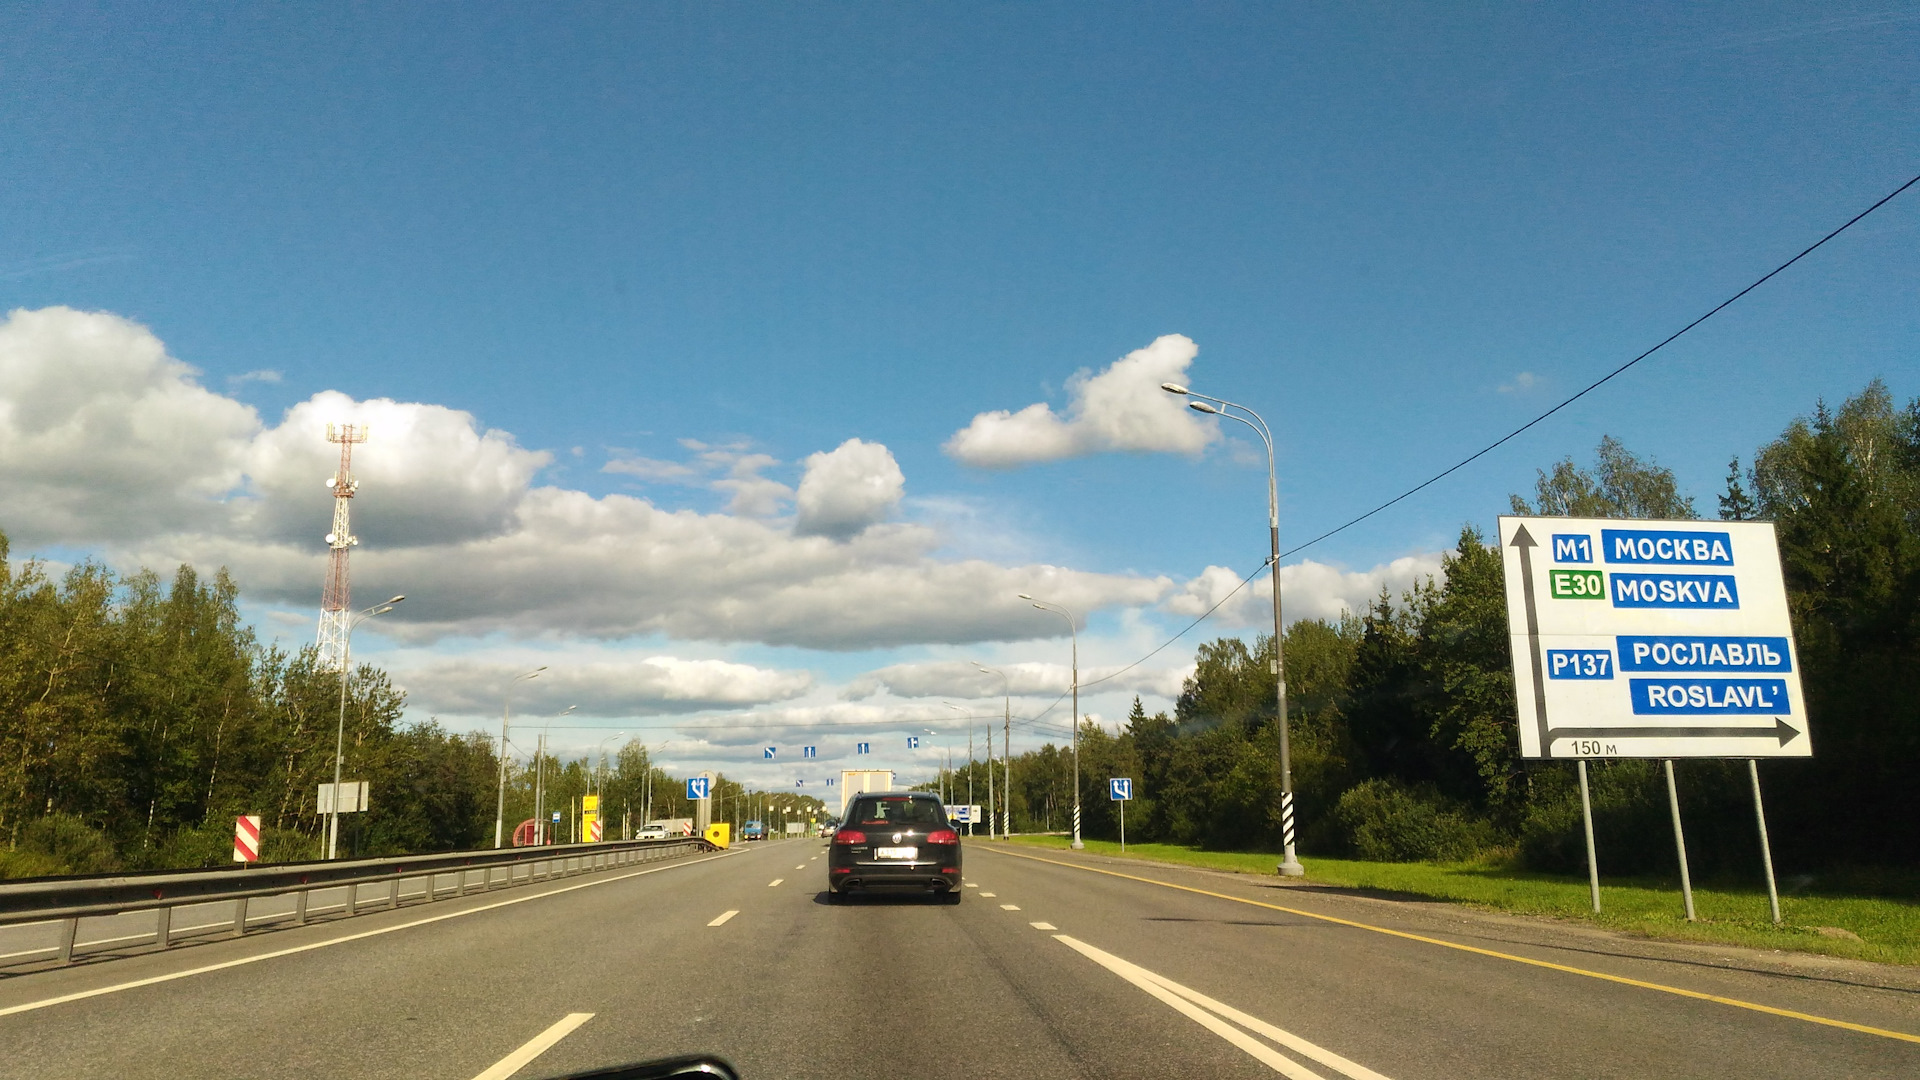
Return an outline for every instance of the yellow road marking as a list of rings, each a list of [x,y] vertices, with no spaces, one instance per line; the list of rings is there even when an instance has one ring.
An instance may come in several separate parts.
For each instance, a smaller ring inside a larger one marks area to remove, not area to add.
[[[1920,1044],[1920,1036],[1761,1004],[1517,955],[1444,940],[1308,911],[1119,872],[997,849],[998,854],[1145,883],[1268,909],[1330,923],[1527,965],[1803,1021],[1907,1042]]]

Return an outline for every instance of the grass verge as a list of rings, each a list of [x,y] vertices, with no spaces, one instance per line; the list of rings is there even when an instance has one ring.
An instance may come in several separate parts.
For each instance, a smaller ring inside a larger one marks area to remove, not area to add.
[[[1815,887],[1781,898],[1784,926],[1771,925],[1764,888],[1696,886],[1694,893],[1698,922],[1687,923],[1678,884],[1636,879],[1602,880],[1602,914],[1593,913],[1587,880],[1484,864],[1382,863],[1303,857],[1308,882],[1466,904],[1488,910],[1577,920],[1644,937],[1822,954],[1891,964],[1920,965],[1920,902],[1896,897],[1844,894]],[[1279,859],[1272,853],[1208,851],[1170,844],[1130,843],[1124,857],[1250,874],[1273,875]],[[1015,837],[1015,844],[1062,849],[1069,844],[1063,836]],[[1117,842],[1086,840],[1087,852],[1120,856]]]

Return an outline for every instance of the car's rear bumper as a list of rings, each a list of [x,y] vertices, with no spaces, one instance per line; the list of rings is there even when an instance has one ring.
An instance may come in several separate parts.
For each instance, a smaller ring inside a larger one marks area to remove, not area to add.
[[[889,862],[857,862],[829,868],[829,888],[835,891],[951,891],[960,887],[960,863],[922,862],[909,863]]]

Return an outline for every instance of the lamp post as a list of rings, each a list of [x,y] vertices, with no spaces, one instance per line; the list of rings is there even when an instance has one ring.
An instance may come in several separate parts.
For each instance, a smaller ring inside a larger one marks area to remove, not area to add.
[[[1005,768],[1009,755],[1010,731],[1010,681],[1004,672],[987,668],[975,662],[976,669],[985,674],[999,676],[1003,681],[1003,703],[1004,713],[1003,746],[1002,763]],[[994,821],[992,805],[995,801],[994,780],[991,749],[991,728],[988,724],[989,788],[989,838],[994,837]],[[1010,836],[1010,770],[1006,778],[1007,782],[1004,788],[1006,800],[1006,810],[1001,822],[1000,832],[1003,837]]]
[[[969,768],[967,805],[971,808],[973,795],[973,779],[972,768],[974,763],[973,748],[973,741],[974,717],[970,710],[950,703],[942,702],[946,707],[964,712],[968,720],[968,758]],[[971,809],[969,810],[968,835],[971,836],[974,824],[971,819]]]
[[[942,744],[949,747],[946,751],[946,769],[942,771],[939,778],[941,798],[944,806],[949,802],[947,789],[951,763],[950,744]],[[928,735],[937,738],[941,738],[938,732],[932,729],[921,729]]]
[[[564,717],[574,712],[579,706],[572,705],[554,717],[549,718],[543,728],[536,752],[535,801],[536,832],[535,837],[536,844],[545,844],[550,842],[544,799],[544,759],[552,719]]]
[[[1282,596],[1280,575],[1277,504],[1277,480],[1273,439],[1269,426],[1257,412],[1243,405],[1191,391],[1188,387],[1174,383],[1163,383],[1162,388],[1169,393],[1198,400],[1188,400],[1188,407],[1204,414],[1221,416],[1238,421],[1253,429],[1261,437],[1266,449],[1269,468],[1269,523],[1274,645],[1273,673],[1276,679],[1276,693],[1281,783],[1281,819],[1284,856],[1277,869],[1282,876],[1302,876],[1305,870],[1296,858],[1288,715],[1283,646]]]
[[[1080,722],[1077,693],[1078,689],[1077,660],[1077,619],[1070,610],[1056,603],[1038,600],[1027,594],[1019,594],[1019,598],[1031,601],[1035,608],[1060,615],[1068,621],[1072,641],[1072,677],[1073,715],[1072,719],[1074,779],[1073,825],[1071,847],[1075,849],[1084,849],[1081,837],[1081,807],[1079,758],[1078,751],[1078,733]]]
[[[596,749],[595,793],[604,796],[605,762],[604,750],[607,742],[625,735],[624,730],[605,737],[599,742]]]
[[[504,802],[504,787],[506,767],[510,710],[510,695],[513,687],[517,682],[537,677],[548,668],[543,666],[517,676],[510,681],[503,697],[503,716],[501,737],[497,795],[495,849],[501,848],[503,844]]]
[[[351,669],[351,636],[353,628],[362,622],[390,611],[407,597],[403,594],[392,598],[384,604],[365,609],[349,619],[341,661],[341,680],[332,804],[330,809],[327,833],[327,859],[336,858],[344,747],[344,719]]]

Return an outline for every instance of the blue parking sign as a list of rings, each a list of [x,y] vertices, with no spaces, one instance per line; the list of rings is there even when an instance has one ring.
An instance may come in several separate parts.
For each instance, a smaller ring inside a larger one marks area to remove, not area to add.
[[[709,798],[709,777],[689,777],[686,782],[686,799],[695,801]]]
[[[1110,799],[1116,801],[1132,800],[1132,778],[1110,778]]]

